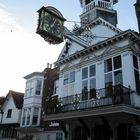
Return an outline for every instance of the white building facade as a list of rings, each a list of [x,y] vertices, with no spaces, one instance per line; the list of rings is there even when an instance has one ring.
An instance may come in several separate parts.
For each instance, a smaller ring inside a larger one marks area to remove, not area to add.
[[[14,91],[10,90],[7,95],[4,102],[1,107],[0,118],[1,122],[0,120],[0,139],[3,140],[15,140],[19,137],[18,134],[17,129],[20,125],[20,121],[22,109],[23,101],[23,95],[25,94]]]
[[[81,6],[84,12],[80,15],[81,21],[81,25],[74,28],[73,33],[67,30],[65,36],[67,40],[66,43],[55,64],[59,67],[59,80],[58,101],[52,112],[46,113],[45,121],[58,121],[63,128],[66,140],[121,140],[119,139],[136,140],[139,138],[139,129],[140,117],[139,119],[140,111],[139,112],[140,104],[139,102],[140,98],[140,76],[139,78],[140,70],[140,35],[132,30],[122,31],[116,27],[117,23],[117,13],[112,6],[117,3],[117,0],[80,0]]]
[[[20,138],[23,139],[30,138],[36,140],[38,136],[39,138],[40,136],[39,132],[40,133],[42,130],[39,126],[40,126],[41,114],[42,99],[42,95],[43,83],[44,77],[42,72],[34,72],[24,77],[26,79],[26,83],[24,99],[20,124],[20,128],[19,130],[20,134]]]

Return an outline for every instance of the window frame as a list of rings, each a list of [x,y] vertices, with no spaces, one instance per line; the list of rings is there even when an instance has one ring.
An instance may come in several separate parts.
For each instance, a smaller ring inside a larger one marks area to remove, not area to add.
[[[11,118],[12,116],[12,109],[8,109],[7,111],[7,115],[6,118]]]
[[[75,71],[71,71],[69,72],[64,74],[63,79],[63,83],[64,87],[66,85],[68,85],[75,82],[76,74],[76,72]]]
[[[41,95],[42,82],[42,80],[41,79],[37,79],[36,81],[35,94],[36,95]],[[38,84],[39,82],[39,86]],[[37,94],[38,93],[40,94]]]
[[[81,71],[82,71],[81,73],[82,79],[81,77],[82,83],[82,91],[83,91],[85,87],[86,87],[89,92],[91,90],[90,86],[91,87],[90,83],[91,85],[91,80],[94,80],[95,82],[95,86],[94,86],[96,90],[96,64],[91,64],[85,67],[83,67]],[[84,70],[88,71],[86,73],[86,77],[83,78],[83,69]],[[91,73],[91,67],[94,67],[94,73],[92,76]],[[86,86],[87,84],[87,88],[84,83],[86,82],[87,83]]]
[[[119,55],[112,57],[105,60],[104,61],[104,72],[105,82],[105,88],[109,88],[107,87],[109,86],[119,85],[119,84],[123,85],[123,77],[122,62],[122,55]],[[121,73],[122,82],[117,84],[115,84],[115,73],[119,71],[121,71],[122,75]],[[107,71],[106,68],[107,70],[106,66],[107,67],[105,64],[106,64],[105,61],[107,60],[111,60],[111,64],[112,70]],[[107,84],[106,79],[106,76],[110,74],[112,74],[112,84]],[[119,67],[116,67],[115,64],[117,62],[113,61],[115,60],[115,58],[119,57],[120,57],[120,63]],[[107,85],[109,85],[107,86],[106,85]]]
[[[32,125],[37,125],[38,124],[39,112],[39,107],[34,107],[33,112],[32,121]],[[37,109],[37,113],[36,114],[35,109]]]

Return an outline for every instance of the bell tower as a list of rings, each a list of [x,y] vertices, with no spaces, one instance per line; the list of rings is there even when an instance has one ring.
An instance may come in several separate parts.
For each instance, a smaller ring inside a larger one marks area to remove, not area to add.
[[[80,0],[81,6],[83,10],[82,15],[80,15],[81,20],[81,24],[88,23],[90,24],[95,19],[99,17],[103,18],[105,20],[115,26],[117,25],[117,14],[116,10],[113,9],[114,4],[115,4],[119,1],[117,0]]]

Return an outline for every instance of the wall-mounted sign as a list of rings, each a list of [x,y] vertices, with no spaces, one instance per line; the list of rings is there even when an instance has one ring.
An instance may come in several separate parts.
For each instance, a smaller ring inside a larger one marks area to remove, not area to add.
[[[64,25],[64,22],[65,20],[63,16],[56,8],[49,6],[47,7],[43,7],[39,10],[38,11],[39,16],[38,20],[37,33],[42,36],[45,40],[46,41],[52,44],[58,44],[62,42],[63,42]]]

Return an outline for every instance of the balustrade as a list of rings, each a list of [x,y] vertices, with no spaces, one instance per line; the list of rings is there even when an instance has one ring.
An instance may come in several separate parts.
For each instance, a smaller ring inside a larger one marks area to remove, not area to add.
[[[85,5],[83,10],[85,10],[82,12],[86,12],[96,7],[99,7],[109,9],[113,9],[113,2],[109,2],[100,0],[96,0],[89,3],[90,4]]]
[[[70,96],[59,98],[54,104],[54,101],[49,101],[51,105],[51,109],[53,111],[48,113],[54,113],[70,111],[77,110],[89,109],[91,108],[107,106],[111,105],[120,104],[131,104],[130,94],[131,92],[129,88],[124,87],[121,85],[115,85],[117,86],[113,86],[106,88],[95,90],[97,89],[93,89],[90,91],[85,93],[77,94]]]

